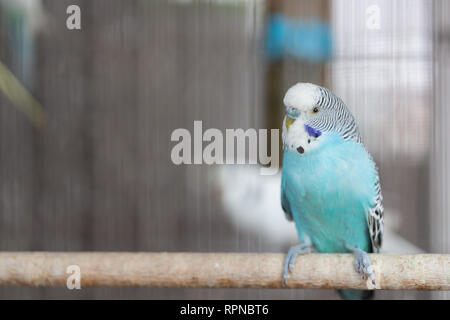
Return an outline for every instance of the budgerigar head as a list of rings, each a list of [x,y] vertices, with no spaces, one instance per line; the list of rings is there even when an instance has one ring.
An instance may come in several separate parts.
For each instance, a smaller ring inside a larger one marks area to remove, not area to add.
[[[283,143],[285,149],[297,150],[301,154],[317,146],[322,136],[332,133],[340,135],[345,140],[349,139],[357,141],[360,141],[360,135],[354,118],[349,110],[342,100],[327,89],[310,83],[297,83],[288,90],[283,100],[285,107],[286,115],[283,125]]]

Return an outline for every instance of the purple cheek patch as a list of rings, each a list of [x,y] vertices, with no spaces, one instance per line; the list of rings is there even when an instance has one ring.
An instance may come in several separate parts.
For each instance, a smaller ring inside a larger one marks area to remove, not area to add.
[[[304,126],[309,136],[317,138],[318,137],[323,133],[319,130],[317,130],[305,124]]]

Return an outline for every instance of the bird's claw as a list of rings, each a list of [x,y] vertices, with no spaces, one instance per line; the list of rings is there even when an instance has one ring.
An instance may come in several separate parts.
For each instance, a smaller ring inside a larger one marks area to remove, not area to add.
[[[287,286],[287,280],[289,276],[289,273],[293,271],[296,257],[301,254],[310,253],[312,250],[311,246],[308,245],[304,243],[300,243],[300,244],[293,246],[290,248],[284,261],[283,278],[283,282],[284,286]]]
[[[355,256],[354,268],[361,276],[363,280],[367,280],[369,278],[374,286],[375,284],[375,276],[370,261],[368,254],[358,248],[357,248],[352,249],[352,250]]]
[[[296,261],[293,261],[292,258],[288,265],[288,271],[291,272],[292,272],[294,267],[294,262]]]

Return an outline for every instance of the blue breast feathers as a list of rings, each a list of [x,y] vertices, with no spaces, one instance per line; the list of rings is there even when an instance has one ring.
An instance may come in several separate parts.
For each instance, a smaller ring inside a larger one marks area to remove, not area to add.
[[[370,252],[371,246],[367,223],[367,216],[369,209],[373,205],[376,193],[375,184],[377,174],[374,163],[362,144],[354,141],[343,140],[339,135],[328,133],[320,138],[320,145],[301,155],[294,151],[286,150],[284,154],[282,173],[282,193],[289,202],[293,218],[299,231],[300,229],[308,235],[319,252],[347,252],[347,247],[356,245],[361,249]]]

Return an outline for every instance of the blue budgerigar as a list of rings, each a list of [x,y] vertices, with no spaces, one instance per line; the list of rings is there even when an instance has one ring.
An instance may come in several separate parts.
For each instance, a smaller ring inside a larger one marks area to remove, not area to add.
[[[328,89],[309,83],[298,83],[288,90],[283,100],[286,110],[286,115],[283,122],[283,146],[284,150],[281,189],[281,202],[287,218],[294,221],[298,232],[299,244],[290,248],[285,261],[284,270],[284,283],[286,284],[289,272],[293,267],[296,257],[301,254],[313,251],[327,253],[342,253],[351,252],[355,254],[355,269],[364,277],[376,281],[367,253],[378,252],[382,242],[383,224],[383,211],[381,190],[377,168],[371,156],[364,147],[354,118],[344,102]],[[355,290],[343,290],[339,292],[346,299],[359,299],[367,296],[367,292]]]

